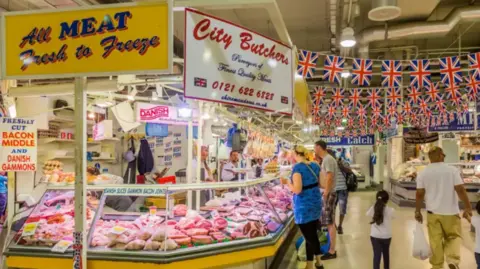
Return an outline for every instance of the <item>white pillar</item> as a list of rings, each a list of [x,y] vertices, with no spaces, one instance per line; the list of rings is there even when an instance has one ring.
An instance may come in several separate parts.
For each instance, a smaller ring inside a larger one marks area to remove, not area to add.
[[[192,182],[192,177],[193,175],[192,170],[193,150],[193,118],[192,120],[193,114],[192,112],[192,117],[191,116],[188,122],[188,128],[187,132],[188,132],[187,138],[188,136],[187,149],[187,165],[186,174],[187,184],[191,184]],[[192,208],[192,191],[188,189],[187,196],[187,204],[188,208]]]
[[[199,100],[199,111],[197,139],[197,158],[196,177],[196,182],[194,183],[201,183],[201,170],[202,166],[201,155],[201,149],[203,142],[203,131],[202,129],[203,125],[203,121],[202,117],[203,113],[203,102]],[[200,203],[201,199],[200,195],[201,195],[199,190],[197,190],[196,193],[196,210],[200,210]]]

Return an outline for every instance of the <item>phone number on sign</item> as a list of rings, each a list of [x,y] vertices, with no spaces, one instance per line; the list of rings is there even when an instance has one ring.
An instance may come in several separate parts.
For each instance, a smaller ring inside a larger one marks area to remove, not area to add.
[[[249,96],[255,96],[255,97],[267,100],[273,100],[274,94],[266,91],[258,90],[251,88],[242,86],[238,88],[237,85],[231,83],[227,83],[216,81],[212,83],[212,88],[216,90],[218,89],[219,90],[227,92],[232,92],[232,93],[236,90],[240,95]]]

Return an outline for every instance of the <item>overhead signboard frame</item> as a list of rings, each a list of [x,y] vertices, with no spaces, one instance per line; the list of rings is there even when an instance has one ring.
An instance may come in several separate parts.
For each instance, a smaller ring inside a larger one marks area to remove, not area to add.
[[[173,66],[173,21],[172,0],[108,5],[100,5],[62,9],[10,12],[2,13],[0,30],[2,39],[1,46],[2,79],[37,79],[71,77],[107,76],[125,74],[148,74],[171,73]]]

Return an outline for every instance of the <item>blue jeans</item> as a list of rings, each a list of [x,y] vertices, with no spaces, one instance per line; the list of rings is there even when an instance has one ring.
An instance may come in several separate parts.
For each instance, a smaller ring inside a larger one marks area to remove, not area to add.
[[[475,257],[477,265],[477,269],[480,269],[480,253],[475,253]]]

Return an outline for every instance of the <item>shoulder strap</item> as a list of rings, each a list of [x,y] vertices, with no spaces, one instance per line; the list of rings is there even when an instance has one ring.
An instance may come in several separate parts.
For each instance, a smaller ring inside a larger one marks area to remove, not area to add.
[[[307,167],[314,177],[315,178],[317,179],[318,182],[318,177],[311,167],[310,166],[309,164],[305,163],[304,163]]]

